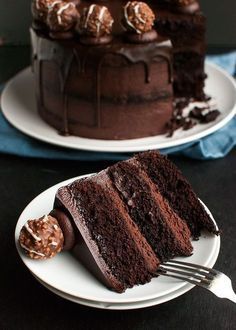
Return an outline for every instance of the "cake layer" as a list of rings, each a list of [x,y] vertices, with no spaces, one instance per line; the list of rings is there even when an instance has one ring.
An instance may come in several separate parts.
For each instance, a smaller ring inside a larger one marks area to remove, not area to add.
[[[201,100],[204,99],[204,83],[206,76],[204,70],[204,63],[206,48],[205,42],[206,22],[205,16],[199,11],[192,13],[186,13],[172,12],[169,10],[160,9],[157,3],[156,12],[156,29],[161,35],[171,39],[173,46],[173,54],[174,82],[173,87],[175,96],[180,97],[193,98],[197,100]],[[171,6],[167,2],[166,7]]]
[[[62,205],[71,216],[74,222],[86,243],[97,264],[107,281],[107,285],[119,292],[138,284],[143,284],[150,281],[159,264],[158,260],[151,248],[139,231],[137,227],[126,212],[121,201],[116,193],[113,189],[109,178],[104,171],[96,175],[86,179],[78,180],[67,186],[59,189],[56,196],[55,206]]]
[[[166,124],[171,117],[173,109],[172,100],[172,52],[170,43],[162,39],[146,44],[130,44],[117,37],[108,45],[87,46],[83,45],[77,40],[62,40],[58,41],[52,40],[45,35],[37,33],[31,30],[33,53],[33,67],[36,84],[36,90],[38,110],[43,119],[58,130],[62,134],[71,134],[90,138],[111,139],[128,139],[156,135],[166,132]]]
[[[155,25],[159,33],[164,36],[168,36],[171,40],[174,47],[177,46],[177,47],[182,46],[186,47],[194,45],[196,43],[200,42],[205,44],[206,20],[205,16],[200,12],[195,13],[191,14],[176,13],[160,9],[159,9],[157,4],[156,11],[156,20]]]
[[[200,12],[200,5],[198,0],[189,0],[185,1],[181,0],[157,0],[159,1],[153,5],[158,5],[158,8],[165,10],[166,10],[171,13],[187,14],[190,15],[195,14]],[[150,0],[150,2],[153,2],[154,1]]]
[[[174,53],[174,62],[173,66],[174,70],[174,81],[173,86],[176,97],[180,97],[193,98],[200,101],[205,99],[204,88],[206,75],[204,71],[204,60],[205,56],[201,53],[199,53],[194,47],[191,49],[176,49]]]
[[[205,229],[212,233],[217,234],[218,232],[214,224],[195,194],[190,185],[177,168],[168,158],[154,151],[140,153],[135,157],[141,165],[162,195],[168,202],[172,209],[179,215],[181,219],[185,220],[194,238],[198,238],[200,235],[202,230]]]
[[[40,114],[44,120],[57,129],[62,134],[67,134],[90,138],[109,139],[117,140],[124,139],[139,138],[149,136],[153,136],[167,132],[166,131],[166,122],[169,120],[172,113],[172,105],[166,100],[155,101],[146,103],[145,108],[140,104],[135,106],[133,105],[122,105],[116,106],[109,104],[104,104],[100,118],[101,124],[102,125],[96,126],[97,118],[94,113],[94,109],[89,102],[81,102],[78,108],[72,98],[69,103],[73,105],[69,109],[71,118],[65,119],[58,114],[56,105],[60,98],[55,99],[54,106],[49,110],[43,107],[40,108]]]
[[[190,240],[191,234],[185,222],[179,218],[177,214],[171,209],[168,203],[162,196],[148,176],[140,167],[139,163],[132,159],[131,160],[120,162],[108,168],[109,175],[118,192],[125,204],[132,220],[138,225],[139,229],[153,249],[160,260],[163,261],[167,260],[175,256],[189,256],[192,252],[192,246]]]

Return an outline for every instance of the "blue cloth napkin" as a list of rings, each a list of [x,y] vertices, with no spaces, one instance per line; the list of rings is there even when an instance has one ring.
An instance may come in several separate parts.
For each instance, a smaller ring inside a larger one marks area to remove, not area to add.
[[[69,149],[48,144],[34,139],[23,134],[8,123],[0,111],[0,152],[2,153],[35,158],[58,159],[90,161],[107,160],[119,160],[128,158],[132,154],[124,153],[93,152]],[[159,150],[164,154],[168,154],[179,155],[197,159],[213,159],[223,157],[232,150],[232,148],[236,146],[236,116],[229,123],[219,130],[212,134],[197,141],[169,148]],[[207,56],[207,60],[217,64],[222,67],[232,75],[236,76],[236,51],[227,54]]]

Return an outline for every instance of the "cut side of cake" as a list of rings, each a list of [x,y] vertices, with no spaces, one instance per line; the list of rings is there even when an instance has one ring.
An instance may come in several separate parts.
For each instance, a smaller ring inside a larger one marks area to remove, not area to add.
[[[166,157],[155,151],[141,153],[135,156],[136,159],[160,192],[163,197],[167,200],[170,206],[179,216],[182,219],[186,222],[191,232],[192,236],[196,239],[200,236],[202,230],[205,229],[211,233],[218,234],[218,232],[212,220],[205,210],[189,183],[183,176],[179,169]]]
[[[160,1],[155,4],[156,20],[156,28],[159,34],[171,39],[173,46],[173,58],[174,80],[173,86],[175,97],[183,97],[191,99],[201,100],[205,100],[204,88],[204,84],[206,76],[204,69],[204,64],[206,49],[206,42],[205,38],[206,28],[206,19],[203,13],[201,12],[199,4],[197,0],[188,1],[189,5],[184,6],[182,1],[173,1]],[[194,3],[195,7],[190,8]]]
[[[107,174],[103,171],[96,175],[88,178],[76,181],[69,185],[58,190],[56,197],[55,205],[60,204],[71,216],[76,226],[86,243],[97,264],[104,276],[108,286],[118,292],[122,292],[126,289],[138,284],[143,284],[150,281],[158,267],[159,263],[158,259],[149,245],[127,213],[122,202],[116,192],[112,189],[112,184]]]
[[[191,255],[193,249],[190,240],[191,234],[186,223],[172,210],[168,203],[157,189],[156,185],[152,182],[146,173],[141,169],[140,164],[134,159],[131,160],[120,162],[108,168],[108,173],[112,181],[123,201],[131,218],[137,225],[139,229],[161,261],[167,260],[175,256],[187,256]]]

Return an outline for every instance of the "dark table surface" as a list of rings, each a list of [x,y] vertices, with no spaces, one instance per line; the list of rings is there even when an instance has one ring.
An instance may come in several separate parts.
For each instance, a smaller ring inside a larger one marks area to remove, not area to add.
[[[195,288],[183,295],[173,300],[157,306],[141,309],[125,311],[119,311],[101,310],[87,307],[67,301],[53,294],[36,281],[22,263],[15,249],[14,236],[14,231],[17,220],[24,207],[38,194],[49,187],[68,178],[87,173],[99,171],[113,162],[88,162],[33,159],[0,154],[0,189],[1,193],[0,212],[0,235],[2,247],[0,251],[0,329],[114,329],[133,329],[137,330],[146,329],[236,329],[236,305],[229,301],[217,298],[212,293],[200,288]],[[236,207],[235,203],[236,189],[236,149],[224,158],[212,161],[199,161],[183,158],[171,157],[174,163],[181,169],[192,185],[195,191],[210,209],[222,231],[220,254],[216,263],[215,267],[230,276],[236,290]],[[29,63],[29,56],[28,47],[9,47],[0,49],[0,82],[4,81]]]

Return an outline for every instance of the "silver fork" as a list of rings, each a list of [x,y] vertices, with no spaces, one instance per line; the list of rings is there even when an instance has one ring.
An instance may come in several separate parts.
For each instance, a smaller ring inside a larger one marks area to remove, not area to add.
[[[210,291],[220,298],[226,298],[236,303],[236,295],[233,290],[232,285],[230,278],[221,272],[214,269],[208,268],[204,266],[175,260],[170,260],[170,261],[162,263],[158,269],[157,274],[160,275],[171,277],[189,282],[193,284],[204,288]]]

